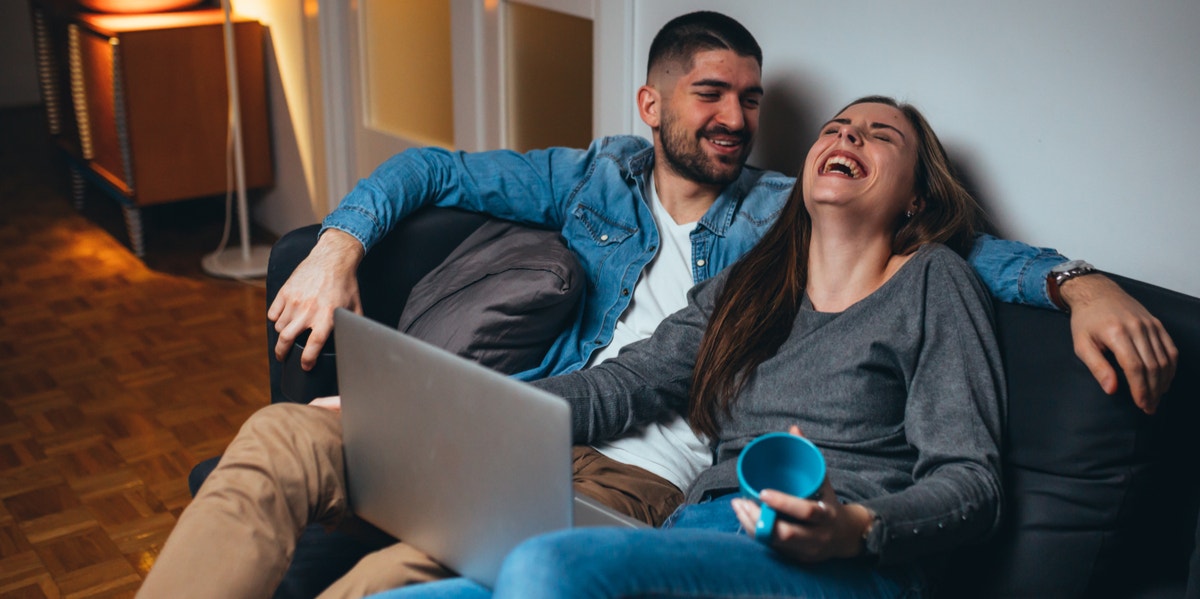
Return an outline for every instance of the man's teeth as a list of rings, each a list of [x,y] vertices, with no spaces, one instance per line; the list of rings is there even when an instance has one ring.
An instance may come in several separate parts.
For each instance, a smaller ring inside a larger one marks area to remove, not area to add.
[[[725,147],[733,147],[739,144],[734,140],[721,140],[709,138],[709,139],[713,144]]]
[[[849,176],[856,179],[862,176],[862,172],[861,168],[856,161],[850,159],[842,156],[833,156],[828,159],[823,170],[826,172],[835,171]]]

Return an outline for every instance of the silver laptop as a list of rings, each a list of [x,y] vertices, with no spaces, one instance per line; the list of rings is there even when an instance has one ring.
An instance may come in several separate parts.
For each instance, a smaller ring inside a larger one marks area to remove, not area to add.
[[[346,310],[334,313],[338,344],[337,362],[349,496],[356,515],[426,553],[461,574],[491,587],[507,553],[521,541],[541,533],[581,525],[646,526],[588,498],[573,495],[570,411],[564,400]]]

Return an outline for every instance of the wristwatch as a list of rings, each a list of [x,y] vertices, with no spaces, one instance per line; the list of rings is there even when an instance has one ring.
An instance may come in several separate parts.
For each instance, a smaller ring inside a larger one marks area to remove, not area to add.
[[[1070,312],[1069,308],[1062,299],[1060,290],[1063,283],[1078,277],[1096,273],[1097,269],[1091,264],[1083,260],[1071,260],[1052,267],[1047,276],[1047,288],[1051,301],[1060,309],[1065,312]]]

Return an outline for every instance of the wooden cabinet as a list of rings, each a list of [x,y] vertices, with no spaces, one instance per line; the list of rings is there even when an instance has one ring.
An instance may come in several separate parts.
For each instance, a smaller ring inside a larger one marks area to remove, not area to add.
[[[228,136],[228,95],[222,13],[220,9],[133,15],[102,14],[59,10],[34,3],[35,33],[44,95],[57,92],[58,102],[47,101],[48,114],[56,102],[58,114],[49,114],[53,133],[57,119],[60,143],[71,159],[75,176],[98,185],[123,205],[134,252],[143,256],[140,207],[178,200],[224,194],[227,188]],[[247,189],[270,187],[273,180],[264,66],[263,27],[257,22],[235,17],[234,24]],[[77,201],[81,201],[84,182],[76,180]]]

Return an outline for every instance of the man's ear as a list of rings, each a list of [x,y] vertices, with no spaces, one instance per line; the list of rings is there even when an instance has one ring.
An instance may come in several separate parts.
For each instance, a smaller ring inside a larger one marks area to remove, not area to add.
[[[642,85],[637,92],[637,104],[640,116],[644,123],[654,130],[659,128],[661,120],[661,105],[662,99],[661,95],[657,89],[650,85]]]

